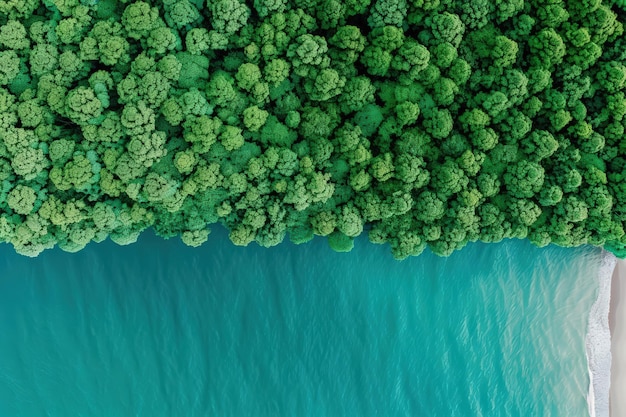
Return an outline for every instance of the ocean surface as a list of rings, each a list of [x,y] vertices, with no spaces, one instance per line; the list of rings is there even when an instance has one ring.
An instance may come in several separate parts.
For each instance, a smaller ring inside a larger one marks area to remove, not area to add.
[[[535,248],[525,241],[508,241],[498,244],[472,244],[448,258],[440,258],[426,251],[422,256],[399,262],[393,260],[386,246],[371,245],[363,236],[350,254],[333,253],[322,238],[301,247],[286,243],[272,249],[235,247],[227,241],[226,232],[217,228],[202,248],[187,248],[177,239],[165,241],[147,232],[136,244],[122,248],[110,242],[92,245],[75,255],[52,249],[33,259],[17,256],[9,245],[0,245],[0,417],[235,416],[385,416],[524,416],[588,416],[590,377],[587,353],[589,316],[598,294],[603,255],[597,248]]]

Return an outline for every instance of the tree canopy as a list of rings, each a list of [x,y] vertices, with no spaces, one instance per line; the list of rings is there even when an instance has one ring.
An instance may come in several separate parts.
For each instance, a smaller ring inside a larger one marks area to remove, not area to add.
[[[608,0],[580,1],[558,0],[374,0],[370,1],[302,0],[122,0],[0,1],[0,241],[12,244],[18,252],[32,257],[55,245],[72,252],[109,237],[119,244],[131,243],[148,227],[164,238],[180,236],[185,244],[198,246],[208,239],[210,226],[218,223],[228,227],[233,244],[273,246],[287,238],[298,244],[323,235],[334,250],[350,251],[355,237],[366,231],[373,243],[388,243],[396,259],[419,254],[427,247],[444,257],[473,241],[496,242],[506,238],[526,238],[538,246],[595,244],[626,258],[626,39],[624,2]]]

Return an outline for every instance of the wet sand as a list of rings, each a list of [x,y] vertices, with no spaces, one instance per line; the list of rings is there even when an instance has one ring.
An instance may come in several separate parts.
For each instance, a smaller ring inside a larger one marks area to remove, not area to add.
[[[611,348],[612,354],[611,377],[610,402],[610,417],[626,417],[626,386],[626,261],[620,259],[617,264],[612,278],[611,295],[611,302],[609,318],[609,325],[611,332]]]

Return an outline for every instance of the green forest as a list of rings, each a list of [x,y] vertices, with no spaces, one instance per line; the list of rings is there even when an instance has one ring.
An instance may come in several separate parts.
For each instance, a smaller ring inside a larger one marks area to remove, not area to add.
[[[495,242],[510,238],[527,239],[539,247],[593,245],[626,257],[626,62],[625,7],[618,1],[584,0],[138,0],[0,0],[0,242],[10,243],[18,253],[31,257],[56,246],[71,253],[108,238],[121,245],[135,242],[142,231],[151,228],[162,238],[180,237],[185,244],[198,247],[208,239],[211,225],[224,224],[234,245],[271,247],[287,239],[299,244],[324,235],[335,251],[350,251],[358,235],[366,233],[372,243],[388,244],[395,259],[418,255],[426,248],[444,257],[474,241]]]

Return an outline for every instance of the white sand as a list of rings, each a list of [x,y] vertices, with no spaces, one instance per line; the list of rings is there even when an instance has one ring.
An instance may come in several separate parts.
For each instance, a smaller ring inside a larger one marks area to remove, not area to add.
[[[610,417],[626,417],[626,261],[619,260],[612,278],[611,298],[610,317],[609,321],[612,334],[611,344],[612,356],[610,397]]]

